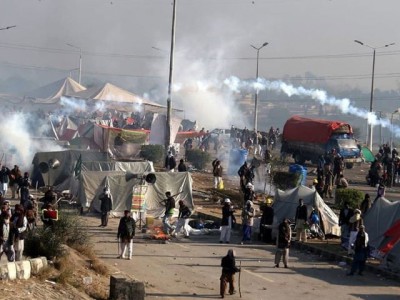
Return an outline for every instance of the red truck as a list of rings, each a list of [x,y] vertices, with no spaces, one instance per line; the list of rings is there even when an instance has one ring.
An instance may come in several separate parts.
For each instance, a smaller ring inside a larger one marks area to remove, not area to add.
[[[308,160],[316,164],[320,156],[332,152],[333,149],[342,156],[347,168],[352,168],[354,163],[361,162],[360,150],[357,145],[356,141],[353,136],[352,126],[346,122],[317,119],[311,119],[298,116],[294,116],[287,120],[283,128],[281,152],[292,155],[296,163],[301,164]]]

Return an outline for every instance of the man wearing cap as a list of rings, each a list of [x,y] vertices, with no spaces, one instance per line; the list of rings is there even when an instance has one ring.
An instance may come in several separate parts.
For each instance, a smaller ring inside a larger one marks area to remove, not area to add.
[[[119,241],[121,254],[117,257],[121,259],[126,259],[127,257],[130,261],[132,259],[133,245],[133,236],[135,236],[136,223],[134,219],[130,216],[130,211],[125,209],[124,214],[124,215],[120,220],[118,228],[117,238]],[[126,252],[128,252],[128,257],[125,256]]]
[[[348,247],[348,254],[350,255],[354,253],[353,249],[351,245],[354,244],[355,240],[356,240],[357,234],[359,231],[360,226],[363,226],[363,220],[361,216],[361,212],[359,209],[355,209],[354,212],[354,214],[350,217],[349,222],[349,229],[350,235]]]
[[[254,223],[254,219],[255,211],[252,200],[248,200],[245,207],[242,212],[242,217],[243,235],[242,239],[241,244],[243,244],[247,241],[251,242],[252,231],[252,227]]]
[[[16,192],[18,189],[18,183],[21,178],[22,178],[22,174],[18,166],[19,165],[14,165],[14,167],[10,172],[10,180],[9,184],[11,188],[12,194],[12,199],[15,199],[16,193]]]
[[[269,196],[265,201],[265,204],[260,205],[260,209],[262,212],[262,214],[260,222],[260,233],[259,240],[261,240],[264,242],[268,243],[272,242],[272,229],[270,225],[274,224],[273,223],[274,215],[274,210],[272,206],[272,200]]]
[[[360,225],[356,238],[353,245],[352,246],[354,249],[354,255],[351,270],[347,275],[354,275],[358,268],[358,273],[359,275],[363,275],[363,273],[366,261],[368,257],[368,247],[369,237],[367,233],[365,231],[365,227],[364,225]]]
[[[231,200],[227,197],[224,201],[224,204],[222,208],[222,217],[221,226],[220,243],[230,243],[231,230],[236,221],[234,214],[234,210],[231,204]]]
[[[251,182],[247,183],[244,192],[244,204],[245,206],[248,200],[253,201],[254,201],[255,195],[254,190],[254,186]]]

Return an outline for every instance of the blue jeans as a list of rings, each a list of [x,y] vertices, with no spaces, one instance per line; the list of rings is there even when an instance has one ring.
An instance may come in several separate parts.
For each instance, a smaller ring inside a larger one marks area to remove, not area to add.
[[[251,241],[252,230],[252,226],[247,225],[243,225],[243,236],[242,241]]]

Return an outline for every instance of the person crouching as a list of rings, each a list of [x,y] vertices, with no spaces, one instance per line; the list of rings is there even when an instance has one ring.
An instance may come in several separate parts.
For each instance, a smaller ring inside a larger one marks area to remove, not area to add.
[[[229,294],[231,295],[235,293],[234,279],[234,275],[236,272],[240,272],[240,268],[236,268],[235,255],[233,249],[229,249],[226,256],[223,257],[221,263],[222,270],[222,274],[220,278],[220,292],[221,298],[224,298],[227,284],[229,284]]]

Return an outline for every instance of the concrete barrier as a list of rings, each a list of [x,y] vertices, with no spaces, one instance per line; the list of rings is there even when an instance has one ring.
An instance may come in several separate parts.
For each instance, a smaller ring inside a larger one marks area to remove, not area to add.
[[[31,274],[36,275],[42,270],[47,267],[47,261],[46,257],[40,257],[38,258],[30,259],[31,270]]]
[[[17,279],[29,279],[31,275],[31,264],[29,261],[25,260],[23,261],[21,261],[15,262],[16,267],[16,271]]]
[[[145,300],[145,287],[143,282],[136,281],[126,276],[120,274],[118,275],[112,275],[110,278],[110,293],[109,300]]]
[[[29,279],[32,274],[36,275],[48,265],[46,257],[40,257],[33,259],[28,260],[13,262],[9,262],[5,264],[0,265],[0,279],[2,280]]]

